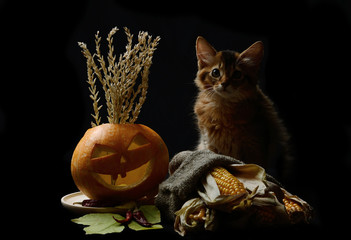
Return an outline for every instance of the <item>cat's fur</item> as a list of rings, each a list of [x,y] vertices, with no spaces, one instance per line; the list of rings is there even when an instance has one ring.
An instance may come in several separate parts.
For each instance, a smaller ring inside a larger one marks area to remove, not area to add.
[[[263,42],[257,42],[241,53],[230,51],[216,51],[203,37],[198,37],[196,44],[196,51],[198,62],[198,70],[195,82],[199,90],[194,109],[197,119],[200,132],[200,142],[197,149],[209,149],[217,153],[227,155],[248,163],[255,163],[267,168],[268,161],[275,161],[281,155],[287,155],[287,142],[289,138],[286,129],[279,118],[271,100],[262,92],[258,85],[258,74],[263,54]]]

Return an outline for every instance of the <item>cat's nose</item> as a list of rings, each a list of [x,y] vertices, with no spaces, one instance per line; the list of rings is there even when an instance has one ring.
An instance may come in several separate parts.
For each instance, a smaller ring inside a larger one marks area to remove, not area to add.
[[[218,85],[217,90],[220,91],[225,91],[227,86],[229,85],[225,83],[222,83]]]
[[[219,84],[216,89],[218,91],[224,91],[225,90],[222,84]]]

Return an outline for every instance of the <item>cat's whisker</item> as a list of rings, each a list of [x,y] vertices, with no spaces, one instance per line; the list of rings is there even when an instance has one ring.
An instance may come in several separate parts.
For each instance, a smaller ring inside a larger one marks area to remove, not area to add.
[[[214,89],[211,87],[210,88],[206,88],[203,92],[205,93],[206,97],[211,98],[215,93]]]

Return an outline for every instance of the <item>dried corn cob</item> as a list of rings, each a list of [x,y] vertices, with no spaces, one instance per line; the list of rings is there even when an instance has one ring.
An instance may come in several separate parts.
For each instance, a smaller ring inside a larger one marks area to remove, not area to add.
[[[291,222],[294,223],[300,222],[300,221],[304,219],[305,216],[304,211],[299,203],[293,200],[288,198],[285,196],[283,199],[283,201],[286,211],[288,214]]]
[[[206,211],[205,207],[201,207],[200,210],[191,214],[189,214],[189,219],[192,219],[198,221],[205,221],[206,219]]]
[[[215,167],[210,173],[214,178],[216,182],[220,192],[223,195],[235,195],[242,194],[246,193],[246,190],[243,184],[233,175],[224,168],[222,167]]]

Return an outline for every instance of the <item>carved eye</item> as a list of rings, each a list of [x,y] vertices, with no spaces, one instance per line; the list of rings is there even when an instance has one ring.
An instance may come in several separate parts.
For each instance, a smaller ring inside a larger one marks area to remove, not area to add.
[[[238,70],[235,70],[233,74],[233,78],[236,79],[237,79],[241,78],[242,74],[242,72]]]
[[[215,78],[221,77],[220,76],[220,70],[218,68],[214,68],[211,72],[211,76]]]

